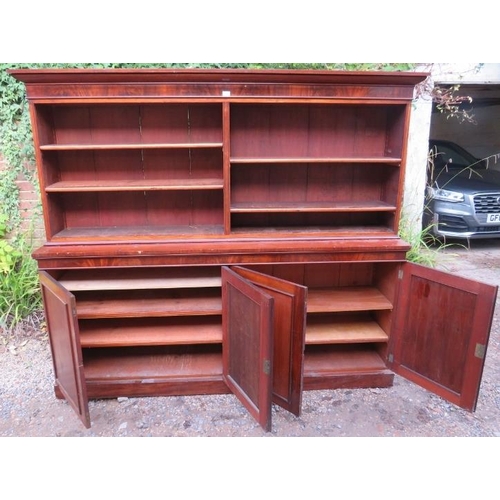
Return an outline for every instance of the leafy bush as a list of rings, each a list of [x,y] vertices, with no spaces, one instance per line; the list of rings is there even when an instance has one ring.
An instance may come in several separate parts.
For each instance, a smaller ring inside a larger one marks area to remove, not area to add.
[[[0,213],[0,328],[8,330],[30,315],[41,308],[41,298],[36,261],[31,257],[32,245],[29,237],[23,234],[15,237],[10,241],[7,240],[7,217]]]

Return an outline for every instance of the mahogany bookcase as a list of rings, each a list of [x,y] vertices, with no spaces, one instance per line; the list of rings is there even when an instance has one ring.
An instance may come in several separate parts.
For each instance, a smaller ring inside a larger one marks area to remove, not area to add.
[[[234,393],[267,431],[271,428],[271,404],[278,404],[299,415],[303,390],[391,386],[395,372],[471,411],[475,410],[497,288],[405,262],[409,245],[398,237],[407,149],[408,130],[414,87],[428,76],[422,73],[213,70],[15,70],[12,75],[25,83],[30,106],[47,242],[33,253],[38,263],[54,365],[56,395],[69,401],[87,427],[91,426],[88,398]]]

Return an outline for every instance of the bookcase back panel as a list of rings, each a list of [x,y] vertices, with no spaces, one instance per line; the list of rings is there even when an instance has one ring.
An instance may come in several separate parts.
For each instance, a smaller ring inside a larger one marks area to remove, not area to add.
[[[231,176],[231,199],[234,204],[242,203],[265,204],[281,202],[290,203],[296,202],[307,208],[307,203],[330,202],[334,208],[335,203],[354,202],[352,209],[358,203],[383,202],[395,205],[397,201],[397,184],[399,177],[399,170],[392,166],[373,164],[342,164],[326,165],[322,164],[252,165],[243,164],[232,167]]]
[[[137,192],[115,193],[80,193],[77,198],[72,194],[59,194],[53,197],[53,203],[60,212],[65,214],[64,221],[64,228],[103,227],[131,227],[139,225],[146,226],[190,226],[200,224],[222,224],[223,220],[222,209],[222,197],[218,191],[197,192],[193,191],[189,197],[182,193],[176,192]]]
[[[260,272],[302,285],[312,289],[317,288],[335,287],[366,286],[374,285],[376,282],[376,270],[379,263],[362,262],[364,263],[326,263],[307,264],[280,264],[251,266],[247,266]],[[393,264],[389,264],[388,269],[396,267]]]
[[[47,186],[59,181],[117,181],[116,188],[127,181],[148,180],[165,180],[182,179],[191,180],[213,178],[222,180],[222,151],[218,149],[188,149],[120,150],[76,151],[47,151],[43,153],[44,171]],[[103,187],[95,183],[95,189]]]
[[[160,104],[142,105],[125,104],[121,105],[94,104],[90,106],[82,105],[68,105],[40,106],[39,128],[41,132],[41,145],[55,144],[60,145],[89,145],[148,144],[164,144],[208,142],[222,142],[222,118],[221,105]],[[44,132],[52,128],[52,134]]]
[[[55,143],[60,145],[83,144],[140,143],[140,133],[139,106],[116,106],[96,105],[94,106],[54,106],[52,111],[55,137]]]
[[[195,104],[168,104],[162,105],[141,105],[141,129],[143,143],[173,143],[222,142],[222,110],[220,104],[211,105]]]
[[[219,225],[223,225],[223,203],[221,191],[191,191],[187,197],[185,192],[156,192],[146,193],[146,197],[148,206],[147,214],[149,223],[158,226],[164,225],[173,226]]]
[[[94,153],[89,151],[85,152],[66,151],[62,152],[46,151],[42,154],[43,162],[43,177],[45,180],[45,186],[48,187],[57,182],[62,181],[92,181],[96,179],[95,158]],[[116,158],[119,152],[113,152],[112,156],[114,157],[115,162],[109,162],[109,169],[113,171],[112,165],[118,163],[125,169],[125,163],[121,163],[120,158]],[[131,162],[132,155],[127,155],[127,161]],[[136,167],[131,171],[136,171],[140,169]],[[123,177],[131,175],[123,173]],[[116,167],[116,171],[122,167]]]
[[[375,232],[380,233],[394,233],[394,214],[369,212],[367,213],[279,213],[263,214],[257,213],[233,214],[231,218],[231,230],[235,233],[254,232],[275,233],[291,233],[295,232],[308,233],[312,236],[316,233],[324,232],[339,233],[351,232],[356,233]]]
[[[163,179],[167,180],[172,179],[190,179],[194,181],[197,179],[218,178],[222,180],[222,149],[181,149],[179,150],[145,150],[142,155],[142,164],[144,175],[144,179]]]
[[[393,110],[385,106],[322,105],[318,104],[300,105],[231,105],[231,157],[237,158],[268,157],[272,158],[309,157],[380,157],[400,157],[402,152],[401,135],[395,124],[400,122],[405,111],[405,106],[395,106]],[[387,150],[387,143],[391,143],[391,151]]]

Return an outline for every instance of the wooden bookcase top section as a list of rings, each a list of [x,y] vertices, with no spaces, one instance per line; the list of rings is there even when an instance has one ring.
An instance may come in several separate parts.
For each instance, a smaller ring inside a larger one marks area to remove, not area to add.
[[[11,70],[12,75],[25,83],[30,106],[47,241],[53,244],[114,242],[119,243],[173,242],[183,240],[189,246],[196,240],[217,242],[217,252],[223,252],[223,241],[237,246],[242,237],[255,240],[342,239],[362,236],[372,239],[397,238],[400,215],[410,107],[416,85],[427,76],[423,73],[371,72],[208,70],[74,70]]]
[[[296,99],[317,100],[335,98],[343,100],[363,100],[384,99],[406,101],[412,98],[415,85],[424,80],[429,75],[418,72],[363,72],[306,70],[302,71],[274,70],[205,70],[193,69],[171,70],[125,70],[121,69],[107,70],[47,69],[43,70],[10,70],[13,76],[26,84],[28,98],[33,101],[84,100],[90,98],[106,101],[113,99],[135,100],[176,98],[223,99]]]

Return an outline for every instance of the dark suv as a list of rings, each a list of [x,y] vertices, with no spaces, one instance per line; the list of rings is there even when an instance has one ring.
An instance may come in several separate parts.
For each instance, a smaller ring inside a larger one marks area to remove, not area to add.
[[[479,160],[454,142],[438,140],[430,140],[430,148],[427,190],[423,218],[423,224],[424,228],[431,226],[430,232],[436,237],[465,238],[489,238],[500,237],[500,172],[493,168],[500,155],[494,155],[487,159]]]

